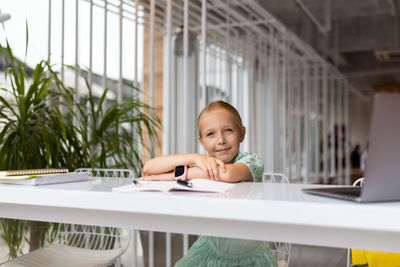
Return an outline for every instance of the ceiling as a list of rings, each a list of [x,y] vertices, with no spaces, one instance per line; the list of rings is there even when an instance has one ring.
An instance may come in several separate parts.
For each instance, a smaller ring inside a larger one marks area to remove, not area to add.
[[[385,84],[400,84],[400,16],[400,0],[283,0],[259,0],[260,4],[270,13],[297,35],[335,65],[348,77],[351,84],[366,95],[370,95],[377,86]],[[378,60],[377,53],[384,60]]]

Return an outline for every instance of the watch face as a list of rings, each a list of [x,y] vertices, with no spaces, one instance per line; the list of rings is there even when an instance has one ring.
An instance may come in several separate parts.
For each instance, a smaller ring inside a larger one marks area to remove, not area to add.
[[[183,175],[185,171],[185,166],[177,166],[175,169],[175,177],[179,177]]]

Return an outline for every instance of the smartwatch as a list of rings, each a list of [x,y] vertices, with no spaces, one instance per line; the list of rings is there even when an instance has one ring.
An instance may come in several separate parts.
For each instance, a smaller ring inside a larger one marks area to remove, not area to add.
[[[176,166],[174,172],[174,176],[176,180],[186,180],[187,174],[187,166],[183,165],[179,165],[181,166]]]

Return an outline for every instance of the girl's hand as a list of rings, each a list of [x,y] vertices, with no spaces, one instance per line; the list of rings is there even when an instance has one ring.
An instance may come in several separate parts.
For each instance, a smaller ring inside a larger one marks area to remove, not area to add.
[[[157,174],[153,175],[145,176],[140,177],[141,180],[152,181],[173,181],[176,179],[173,177],[173,173],[172,175],[169,173],[165,173],[163,174]]]
[[[195,158],[195,164],[201,169],[205,172],[208,173],[209,178],[213,180],[219,180],[220,176],[220,171],[225,172],[226,172],[225,163],[221,160],[213,157],[200,154],[197,154]]]

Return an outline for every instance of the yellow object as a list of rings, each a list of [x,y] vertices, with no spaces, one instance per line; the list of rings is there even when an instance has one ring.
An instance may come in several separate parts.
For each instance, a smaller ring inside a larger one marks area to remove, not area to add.
[[[396,253],[376,251],[364,250],[356,249],[352,249],[352,265],[355,266],[360,265],[364,265],[368,264],[368,267],[399,267],[400,265],[400,253]]]

